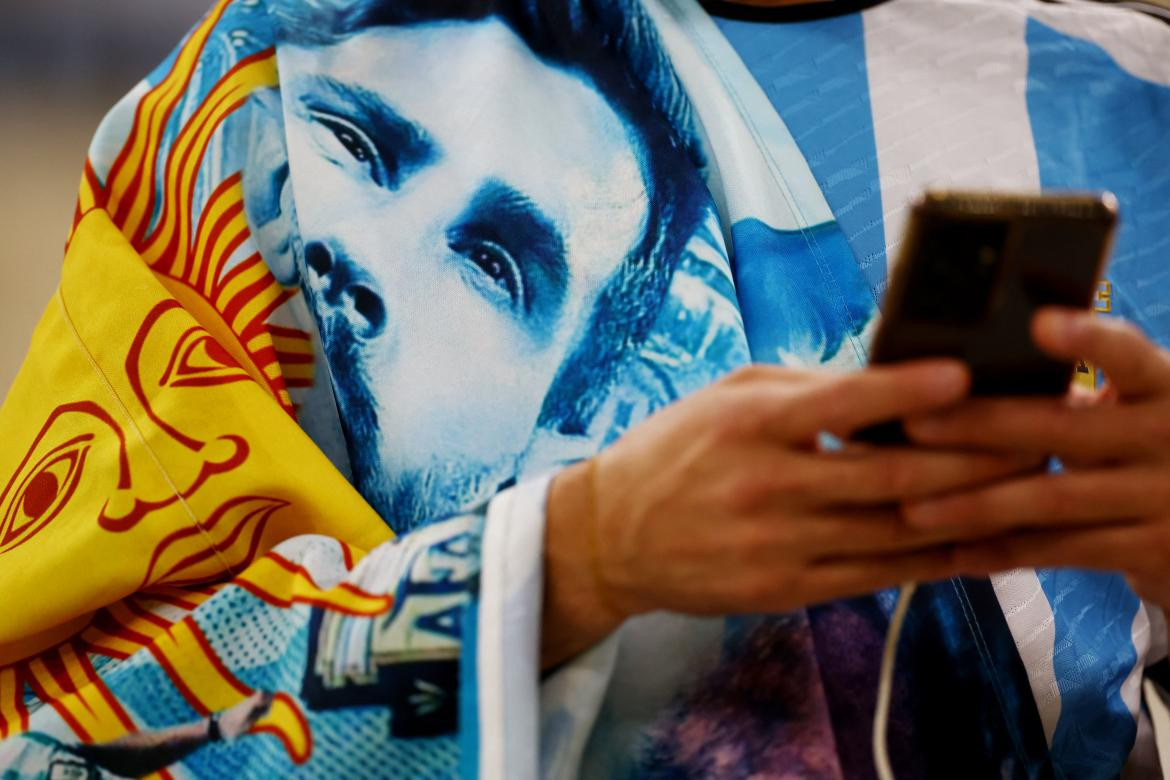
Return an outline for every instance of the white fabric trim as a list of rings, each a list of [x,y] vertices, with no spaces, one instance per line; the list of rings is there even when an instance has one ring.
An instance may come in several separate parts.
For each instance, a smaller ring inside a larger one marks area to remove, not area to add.
[[[710,158],[707,184],[720,211],[728,247],[734,249],[729,234],[730,226],[747,217],[758,219],[774,229],[795,230],[831,222],[834,218],[817,181],[791,133],[762,88],[706,11],[694,0],[643,0],[643,6],[654,21],[673,66],[688,94],[706,139]],[[875,315],[860,335],[846,337],[851,349],[842,349],[823,367],[845,370],[858,368],[868,361],[868,346],[879,321]],[[798,355],[782,354],[782,363],[794,366],[805,363]]]
[[[832,213],[803,156],[782,119],[748,69],[708,15],[695,0],[644,0],[643,6],[654,21],[675,70],[686,89],[707,138],[713,140],[707,151],[712,158],[710,187],[718,202],[726,224],[750,215],[777,229],[792,230],[832,221]]]
[[[1131,636],[1136,656],[1134,665],[1120,687],[1119,694],[1123,701],[1136,718],[1141,708],[1142,684],[1145,668],[1148,664],[1149,650],[1151,642],[1151,623],[1145,602],[1140,602],[1131,624]]]
[[[586,749],[611,682],[617,660],[620,633],[613,633],[598,645],[563,665],[542,683],[540,697],[540,777],[544,780],[572,780],[580,775]]]
[[[478,775],[485,780],[503,778],[526,780],[537,776],[539,678],[540,674],[539,646],[543,587],[543,556],[546,496],[551,474],[524,482],[497,495],[489,505],[482,542],[477,657],[480,762]]]

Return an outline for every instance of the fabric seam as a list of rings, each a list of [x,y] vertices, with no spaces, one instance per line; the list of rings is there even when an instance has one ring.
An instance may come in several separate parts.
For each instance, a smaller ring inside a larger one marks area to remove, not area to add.
[[[158,456],[148,442],[133,416],[84,342],[70,314],[64,298],[63,283],[58,288],[55,297],[61,310],[63,319],[81,352],[89,363],[93,372],[121,411],[138,440],[148,454],[166,483],[171,489],[179,504],[207,542],[207,546],[219,561],[224,572],[234,577],[236,573],[223,556],[222,552],[216,547],[209,533],[184,498]]]
[[[993,663],[973,606],[969,601],[964,587],[958,578],[952,578],[950,582],[955,591],[961,606],[964,620],[969,627],[983,667],[987,673],[999,707],[1000,714],[1017,756],[1027,767],[1031,765],[1028,754],[1013,723],[1004,699],[998,672]]]

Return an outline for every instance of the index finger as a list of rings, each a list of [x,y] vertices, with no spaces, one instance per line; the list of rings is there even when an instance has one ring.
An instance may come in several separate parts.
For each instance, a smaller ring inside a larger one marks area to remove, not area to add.
[[[1033,334],[1039,347],[1057,356],[1068,359],[1084,358],[1100,366],[1121,394],[1129,397],[1162,394],[1170,391],[1170,357],[1132,324],[1113,318],[1095,317],[1089,313],[1077,310],[1049,307],[1038,312],[1033,323]]]
[[[836,377],[798,393],[796,401],[804,406],[800,415],[793,415],[790,406],[783,410],[784,419],[777,421],[778,425],[800,438],[811,438],[823,430],[844,438],[863,427],[939,409],[955,403],[966,395],[970,384],[970,375],[965,365],[958,361],[949,359],[932,359],[893,365],[873,366],[861,371]]]

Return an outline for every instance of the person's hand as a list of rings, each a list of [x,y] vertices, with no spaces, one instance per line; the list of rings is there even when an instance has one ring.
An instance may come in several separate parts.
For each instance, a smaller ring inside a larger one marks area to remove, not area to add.
[[[867,425],[947,407],[964,398],[969,382],[966,370],[954,361],[932,361],[842,375],[760,366],[748,367],[654,415],[594,459],[561,472],[550,486],[547,521],[545,611],[541,646],[546,667],[593,643],[630,615],[662,609],[695,614],[774,612],[876,590],[909,579],[938,579],[955,573],[946,532],[918,531],[904,525],[896,503],[1000,478],[1038,461],[993,455],[894,448],[851,447],[840,453],[819,452],[815,443],[819,431],[845,438]]]
[[[223,739],[230,741],[240,737],[247,733],[258,721],[266,715],[271,707],[274,697],[272,692],[259,690],[238,703],[220,713],[218,722],[220,733]]]
[[[1125,571],[1141,596],[1170,608],[1170,356],[1125,322],[1068,310],[1050,309],[1038,313],[1032,331],[1037,344],[1051,354],[1065,359],[1084,358],[1101,366],[1111,383],[1104,403],[1088,405],[1064,399],[973,400],[950,411],[907,421],[910,438],[926,446],[976,449],[991,452],[1057,456],[1063,461],[1064,473],[1030,475],[936,499],[908,503],[904,510],[908,524],[922,530],[941,530],[995,537],[957,550],[958,565],[970,573],[1025,567],[1067,566]]]

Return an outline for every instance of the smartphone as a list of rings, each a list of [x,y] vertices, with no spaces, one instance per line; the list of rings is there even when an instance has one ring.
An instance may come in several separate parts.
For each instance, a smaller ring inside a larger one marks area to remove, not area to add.
[[[1111,193],[1022,195],[979,192],[930,191],[913,206],[907,231],[883,306],[883,318],[871,346],[870,363],[892,363],[926,357],[952,357],[965,361],[972,373],[973,396],[1016,396],[1061,395],[1068,391],[1075,365],[1051,358],[1036,348],[1029,331],[1034,312],[1046,304],[1087,309],[1093,299],[1111,246],[1118,218],[1117,200]],[[906,440],[900,421],[893,421],[859,431],[853,438],[876,443],[900,443]]]

